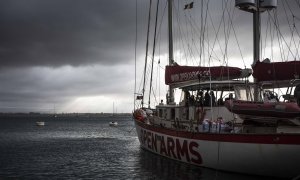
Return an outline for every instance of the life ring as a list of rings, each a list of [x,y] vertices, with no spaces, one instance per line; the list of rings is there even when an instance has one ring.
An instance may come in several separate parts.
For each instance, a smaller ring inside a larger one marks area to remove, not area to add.
[[[142,109],[138,109],[134,111],[133,116],[135,119],[139,121],[144,122],[144,121],[146,117],[145,111],[142,110]]]

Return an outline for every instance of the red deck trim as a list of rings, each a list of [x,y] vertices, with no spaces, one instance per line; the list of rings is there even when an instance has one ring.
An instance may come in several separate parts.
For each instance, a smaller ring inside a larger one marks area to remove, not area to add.
[[[172,136],[182,138],[201,140],[213,141],[224,142],[243,143],[264,144],[279,144],[296,145],[300,145],[300,134],[286,134],[282,133],[274,134],[235,134],[227,133],[229,134],[223,133],[225,134],[221,133],[220,134],[216,133],[198,133],[200,132],[195,133],[183,131],[179,131],[165,128],[162,128],[158,126],[149,125],[136,120],[135,119],[136,124],[141,127],[145,129],[170,136]]]

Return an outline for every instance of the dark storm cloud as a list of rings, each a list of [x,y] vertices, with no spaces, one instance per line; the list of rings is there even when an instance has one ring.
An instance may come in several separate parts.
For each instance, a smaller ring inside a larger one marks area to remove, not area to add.
[[[0,82],[2,82],[0,88],[0,111],[6,112],[9,110],[18,111],[21,109],[29,110],[27,109],[37,110],[41,107],[47,108],[51,107],[52,108],[54,104],[57,106],[57,110],[65,104],[80,97],[94,97],[98,96],[115,97],[119,99],[126,97],[133,92],[132,88],[133,80],[128,79],[128,76],[134,76],[130,66],[123,66],[106,67],[96,66],[87,66],[74,68],[70,66],[66,66],[54,69],[45,67],[27,68],[22,69],[18,68],[12,68],[9,70],[0,71]]]
[[[48,66],[57,67],[65,65],[77,66],[91,64],[97,64],[112,65],[121,63],[126,64],[128,61],[133,59],[135,32],[135,0],[75,0],[28,0],[24,1],[16,0],[0,0],[0,67],[27,66]],[[251,34],[251,14],[237,10],[235,14],[239,14],[238,19],[235,23],[245,30],[249,30],[248,35],[245,31],[240,34],[242,40],[244,34],[246,40]],[[283,3],[279,1],[279,5],[278,18],[283,17],[284,14],[283,7],[287,10],[291,9],[296,18],[300,18],[297,14],[300,5],[293,1],[288,1],[291,3]],[[211,12],[212,18],[220,19],[222,14],[220,1],[210,1],[209,7],[213,7]],[[147,15],[147,6],[150,2],[147,1],[143,2],[139,2],[139,7],[144,9],[139,11],[139,25],[144,25]],[[228,2],[227,6],[232,9],[234,8],[234,1],[222,1],[223,6]],[[192,14],[199,13],[196,9],[200,7],[200,2],[196,0]],[[165,1],[161,1],[162,8],[160,9],[161,16],[164,11]],[[176,0],[175,4],[180,4],[178,8],[184,7],[185,2],[177,2]],[[163,32],[165,32],[166,26],[166,21],[163,21]],[[143,36],[139,36],[140,40],[144,40],[145,32]],[[180,10],[188,15],[188,11]],[[280,23],[288,22],[285,20]]]
[[[65,66],[57,69],[43,68],[34,68],[21,70],[19,69],[10,70],[9,73],[5,72],[0,73],[1,88],[0,89],[0,102],[10,99],[20,99],[19,95],[26,99],[30,99],[34,97],[37,99],[46,97],[51,99],[53,97],[73,97],[78,94],[85,96],[94,96],[100,94],[122,94],[122,92],[129,93],[124,90],[130,88],[127,76],[132,76],[133,74],[131,67],[125,66],[110,67],[90,66],[79,68],[73,68],[69,66]],[[121,88],[115,88],[117,82],[123,82]]]
[[[40,108],[52,109],[55,103],[58,112],[62,111],[64,105],[70,104],[70,112],[74,111],[72,102],[84,97],[97,98],[102,107],[95,107],[94,112],[100,112],[109,105],[102,102],[103,98],[111,106],[113,100],[125,103],[126,112],[131,112],[134,81],[135,33],[135,0],[0,0],[0,111],[5,112],[34,111]],[[209,5],[210,13],[217,29],[222,18],[222,6],[228,1],[230,9],[235,11],[233,21],[243,56],[248,58],[247,67],[250,67],[252,60],[252,15],[247,12],[243,12],[234,7],[234,0],[229,1],[209,0]],[[175,0],[176,11],[174,10],[174,34],[174,51],[182,51],[189,45],[181,43],[186,34],[191,33],[190,22],[187,17],[196,15],[195,23],[200,24],[201,1],[195,1],[193,9],[186,11],[182,10],[186,1]],[[139,0],[138,5],[138,29],[137,60],[138,70],[137,79],[142,79],[141,72],[144,67],[147,19],[149,0]],[[291,36],[285,14],[289,15],[289,23],[292,23],[290,10],[294,13],[297,30],[299,31],[299,3],[292,1],[285,1],[278,1],[278,16],[280,28],[284,27],[281,32],[284,37]],[[166,1],[160,1],[159,21],[156,56],[161,56],[162,67],[167,61],[166,55],[168,51],[167,38],[167,24],[166,20],[167,12],[165,11]],[[233,52],[239,53],[235,39],[232,32],[227,50],[230,56],[234,56]],[[155,1],[153,1],[153,9],[149,45],[149,57],[151,57],[153,41]],[[216,34],[209,23],[206,37],[211,47],[215,39]],[[221,45],[215,45],[214,50],[222,55],[220,49],[224,51],[225,37],[220,33],[218,37]],[[199,40],[200,29],[193,31],[193,38]],[[181,59],[175,59],[179,64],[183,64],[187,61],[186,57]],[[262,16],[262,23],[266,23],[266,12]],[[85,106],[84,102],[80,102],[78,106]],[[178,23],[178,16],[183,17]],[[282,3],[284,2],[286,13],[283,8]],[[263,28],[262,38],[265,32]],[[140,87],[139,81],[136,86]],[[224,16],[228,16],[227,11]],[[164,16],[163,21],[160,16]],[[225,32],[224,28],[220,32]]]
[[[22,1],[16,0],[2,0],[0,3],[0,66],[55,66],[69,65],[76,66],[88,64],[108,64],[127,63],[123,60],[132,57],[134,37],[135,37],[134,31],[135,5],[134,1],[99,0],[53,0],[49,1],[31,0]]]

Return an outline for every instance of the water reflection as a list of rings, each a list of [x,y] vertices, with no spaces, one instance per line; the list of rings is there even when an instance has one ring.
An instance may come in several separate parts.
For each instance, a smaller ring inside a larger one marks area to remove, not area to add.
[[[160,156],[142,149],[140,147],[139,156],[139,161],[140,165],[137,165],[142,168],[140,173],[148,175],[149,179],[180,179],[187,180],[191,179],[212,180],[242,180],[240,179],[247,180],[274,180],[275,178],[248,175],[219,171],[207,168],[198,167],[190,165],[166,158]]]

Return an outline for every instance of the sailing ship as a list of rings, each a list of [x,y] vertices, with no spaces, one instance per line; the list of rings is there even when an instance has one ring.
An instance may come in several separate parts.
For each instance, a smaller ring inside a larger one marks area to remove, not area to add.
[[[226,66],[181,66],[175,62],[173,52],[172,12],[173,6],[173,0],[168,0],[169,59],[169,64],[165,69],[165,84],[169,86],[165,104],[162,99],[162,101],[152,109],[148,101],[148,107],[144,104],[145,88],[145,74],[141,93],[135,92],[135,108],[133,116],[139,140],[142,148],[162,156],[182,162],[198,166],[233,172],[267,176],[284,177],[295,177],[300,175],[300,106],[299,99],[300,95],[299,76],[300,72],[299,61],[277,62],[268,62],[268,58],[260,63],[260,13],[273,10],[277,7],[277,0],[235,0],[235,7],[253,14],[254,38],[254,61],[251,69]],[[280,97],[271,89],[275,86],[286,89],[286,93]],[[182,91],[181,98],[177,104],[174,99],[174,88]],[[248,79],[252,74],[254,78],[254,83]],[[191,7],[194,3],[189,3],[184,9]],[[282,67],[290,68],[282,73]],[[147,54],[144,71],[146,70]],[[268,102],[263,101],[265,96]],[[150,18],[151,7],[148,14]],[[147,36],[149,35],[149,25]],[[151,93],[149,92],[149,102]]]
[[[109,126],[115,127],[118,126],[118,122],[116,121],[111,121],[110,123],[109,121]],[[111,117],[114,118],[115,118],[115,110],[114,101],[113,104],[113,109]]]

